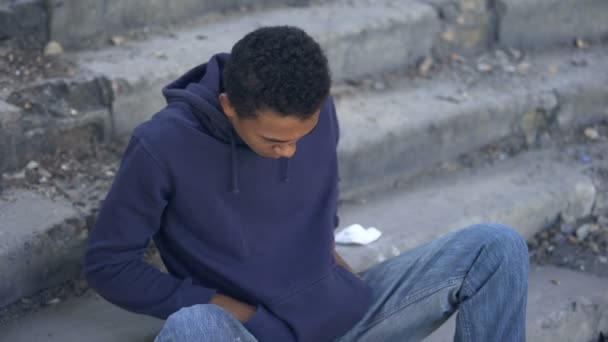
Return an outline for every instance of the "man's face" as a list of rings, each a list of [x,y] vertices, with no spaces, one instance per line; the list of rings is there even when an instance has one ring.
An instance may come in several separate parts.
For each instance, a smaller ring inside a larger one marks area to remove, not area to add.
[[[269,158],[291,158],[296,152],[296,147],[299,140],[313,131],[317,126],[319,119],[320,109],[311,116],[304,120],[293,116],[282,117],[279,113],[269,110],[260,110],[255,118],[240,119],[225,94],[220,94],[220,102],[226,115],[233,125],[234,129],[244,142],[255,152],[261,156]]]

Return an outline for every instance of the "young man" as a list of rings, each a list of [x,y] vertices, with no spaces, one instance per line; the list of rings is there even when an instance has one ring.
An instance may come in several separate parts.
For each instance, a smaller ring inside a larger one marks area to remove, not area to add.
[[[128,310],[167,319],[156,341],[322,342],[327,341],[420,341],[459,309],[455,339],[459,341],[524,341],[528,261],[526,244],[515,230],[496,224],[479,225],[456,232],[373,267],[361,276],[355,275],[335,251],[333,230],[337,226],[338,168],[336,149],[339,134],[335,108],[329,93],[330,77],[327,60],[318,44],[303,31],[293,27],[265,27],[248,34],[235,45],[230,55],[220,53],[163,89],[168,106],[135,130],[118,174],[99,215],[86,258],[85,273],[90,284],[106,299]],[[142,261],[142,255],[152,237],[169,272],[164,274]]]

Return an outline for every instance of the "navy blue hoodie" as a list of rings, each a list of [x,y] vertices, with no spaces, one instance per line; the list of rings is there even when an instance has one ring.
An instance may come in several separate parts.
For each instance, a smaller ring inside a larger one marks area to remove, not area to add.
[[[217,97],[222,91],[222,69],[229,55],[216,55],[207,63],[193,69],[163,90],[168,106],[136,129],[124,155],[120,169],[103,205],[91,235],[85,262],[85,273],[89,282],[104,298],[126,309],[164,319],[181,308],[208,303],[216,291],[256,306],[258,312],[244,325],[260,342],[329,341],[344,334],[363,316],[370,304],[370,289],[364,282],[336,263],[333,253],[333,232],[337,222],[338,170],[336,150],[338,127],[333,101],[330,97],[323,106],[317,128],[298,142],[297,152],[290,160],[265,158],[256,154],[240,139],[223,113]],[[169,273],[162,273],[141,260],[150,238],[154,239]]]

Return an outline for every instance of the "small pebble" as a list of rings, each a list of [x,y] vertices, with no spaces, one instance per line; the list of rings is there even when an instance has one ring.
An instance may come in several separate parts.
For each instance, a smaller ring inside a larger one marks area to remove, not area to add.
[[[552,279],[551,282],[553,285],[560,285],[560,281],[555,279]]]
[[[47,302],[48,305],[53,305],[58,304],[62,301],[58,298],[55,298]]]
[[[374,82],[373,87],[374,90],[382,90],[386,89],[386,85],[384,83],[380,82]]]
[[[580,49],[585,49],[590,47],[590,44],[586,41],[580,38],[577,38],[575,41],[575,46]]]
[[[118,35],[114,36],[113,35],[110,39],[110,43],[115,46],[119,46],[123,44],[126,40],[125,37]]]
[[[51,56],[63,54],[64,50],[61,44],[55,41],[50,41],[46,46],[44,49],[43,54],[46,56]]]
[[[39,168],[38,171],[41,177],[48,179],[52,178],[52,173],[42,168]]]
[[[488,72],[492,70],[492,66],[488,64],[483,63],[479,63],[481,64],[478,64],[477,69],[482,72]]]
[[[431,69],[434,63],[432,57],[426,56],[422,61],[418,67],[418,71],[419,73],[422,77],[426,77]]]
[[[517,69],[515,66],[511,65],[506,65],[504,66],[503,67],[504,71],[510,73],[514,73],[518,70]]]
[[[522,62],[517,65],[517,71],[520,73],[526,73],[530,70],[531,66],[531,64],[526,62]]]
[[[35,161],[31,161],[27,164],[26,169],[31,170],[37,169],[39,167],[39,163]]]
[[[595,254],[599,254],[600,252],[600,250],[597,244],[593,242],[589,242],[589,247],[593,253],[594,252]]]
[[[600,136],[597,130],[592,128],[587,128],[586,130],[585,128],[584,134],[587,138],[594,141],[599,139],[600,137]]]
[[[464,58],[460,55],[454,53],[449,56],[450,61],[457,62],[464,62]]]
[[[586,239],[589,234],[590,230],[590,225],[588,224],[584,224],[576,230],[576,237],[580,240],[582,241]]]
[[[604,256],[599,256],[598,259],[599,262],[603,264],[607,264],[608,262],[608,257]]]
[[[579,241],[575,236],[569,235],[568,238],[568,240],[570,243],[575,245],[580,243],[580,239]]]
[[[168,59],[167,55],[165,53],[157,51],[157,52],[154,53],[154,55],[156,58],[165,60]]]

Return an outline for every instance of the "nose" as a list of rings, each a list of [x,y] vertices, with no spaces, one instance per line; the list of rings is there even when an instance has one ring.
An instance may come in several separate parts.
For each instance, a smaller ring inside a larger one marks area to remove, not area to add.
[[[274,147],[274,152],[280,157],[286,158],[290,158],[295,154],[296,150],[296,144],[294,143],[295,144],[279,145]]]

